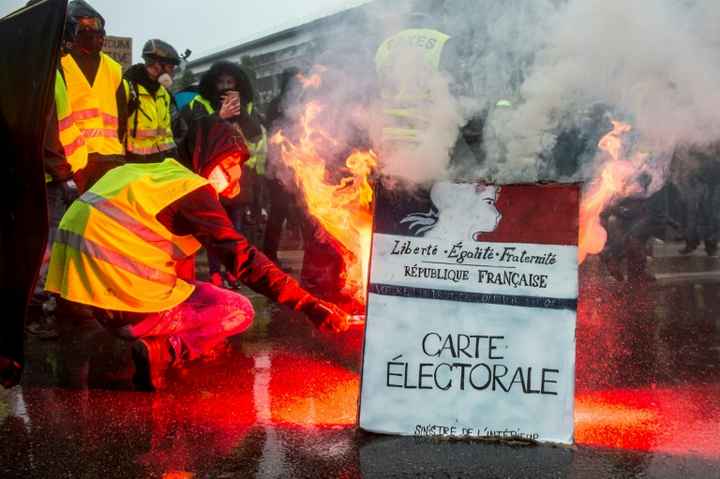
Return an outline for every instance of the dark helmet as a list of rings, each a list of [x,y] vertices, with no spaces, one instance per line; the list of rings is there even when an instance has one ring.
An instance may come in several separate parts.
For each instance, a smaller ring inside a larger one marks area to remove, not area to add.
[[[96,31],[104,35],[105,33],[105,20],[100,13],[96,11],[93,7],[83,0],[73,0],[68,3],[65,32],[65,41],[73,41],[78,32],[82,30],[89,30]]]
[[[158,62],[169,63],[175,65],[179,65],[181,60],[179,54],[171,45],[164,41],[159,39],[151,39],[146,42],[142,51],[142,57],[146,63]]]

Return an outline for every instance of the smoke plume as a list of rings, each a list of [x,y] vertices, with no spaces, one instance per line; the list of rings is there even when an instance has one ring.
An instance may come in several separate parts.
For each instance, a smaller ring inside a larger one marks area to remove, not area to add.
[[[651,172],[654,191],[666,180],[670,160],[678,146],[691,145],[701,148],[720,138],[720,30],[720,3],[700,0],[505,0],[448,0],[432,26],[453,36],[459,54],[453,72],[438,72],[428,68],[420,55],[406,54],[387,71],[396,83],[427,92],[427,123],[414,150],[379,152],[382,171],[414,184],[457,176],[480,178],[504,183],[543,180],[575,181],[590,178],[596,173],[597,140],[611,129],[611,118],[632,124],[631,149],[647,153],[638,169]],[[383,107],[376,77],[375,52],[382,40],[407,26],[411,10],[408,2],[377,1],[364,7],[362,23],[355,14],[336,36],[329,37],[323,53],[311,62],[326,65],[331,77],[314,94],[332,114],[324,115],[326,127],[348,145],[381,148],[379,138]],[[482,149],[468,147],[460,129],[473,119],[482,127]]]

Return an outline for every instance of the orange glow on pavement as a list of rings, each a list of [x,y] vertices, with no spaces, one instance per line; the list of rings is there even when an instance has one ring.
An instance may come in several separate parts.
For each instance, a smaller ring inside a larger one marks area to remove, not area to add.
[[[355,426],[359,391],[359,377],[356,373],[326,361],[315,360],[309,358],[303,360],[302,374],[297,374],[298,371],[283,367],[273,374],[270,389],[272,396],[272,418],[274,423],[306,427],[350,427]],[[272,362],[282,364],[288,361],[297,361],[297,359],[287,355],[275,355]]]
[[[617,389],[578,394],[576,398],[575,427],[575,441],[582,445],[703,457],[720,459],[720,442],[717,438],[720,433],[720,424],[717,419],[720,413],[720,406],[716,400],[720,395],[720,385],[704,385],[700,386],[674,386],[670,388]]]

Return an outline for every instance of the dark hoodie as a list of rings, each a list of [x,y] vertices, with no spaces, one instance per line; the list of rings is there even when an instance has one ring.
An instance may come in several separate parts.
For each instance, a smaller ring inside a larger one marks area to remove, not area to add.
[[[227,61],[220,61],[213,64],[209,70],[203,75],[199,83],[199,92],[201,96],[210,101],[216,111],[220,109],[221,101],[221,96],[226,92],[218,90],[216,86],[221,75],[228,75],[234,78],[243,104],[254,102],[254,90],[251,82],[248,76],[238,64]]]
[[[150,78],[147,72],[146,65],[142,63],[136,64],[131,67],[125,72],[124,77],[128,82],[137,84],[142,86],[154,97],[161,85],[156,81]],[[132,113],[131,109],[130,113]]]
[[[235,80],[243,107],[241,115],[227,120],[238,125],[247,139],[255,142],[262,134],[260,119],[255,108],[249,113],[246,108],[249,103],[254,103],[254,89],[248,76],[238,64],[225,61],[215,62],[201,78],[198,89],[200,96],[210,102],[216,117],[221,107],[221,97],[226,92],[218,90],[216,85],[220,76],[226,74],[232,76]],[[207,110],[200,104],[196,102],[192,109],[189,104],[183,108],[173,126],[177,145],[184,141],[189,131],[194,129],[193,125],[198,119],[208,116]]]

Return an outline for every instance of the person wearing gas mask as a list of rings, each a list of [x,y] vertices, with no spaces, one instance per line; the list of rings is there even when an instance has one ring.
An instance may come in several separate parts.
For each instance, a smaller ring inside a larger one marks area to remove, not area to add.
[[[159,162],[166,158],[176,157],[176,151],[171,125],[171,114],[172,96],[168,90],[172,83],[172,75],[175,69],[180,63],[180,56],[172,46],[160,39],[151,39],[145,43],[142,53],[144,63],[134,65],[126,71],[124,77],[129,86],[130,98],[128,105],[128,116],[126,144],[128,162]]]
[[[61,71],[66,83],[69,103],[76,124],[82,133],[88,153],[87,166],[75,173],[75,181],[81,192],[87,190],[107,171],[125,162],[123,141],[127,123],[127,84],[123,81],[121,65],[102,52],[105,36],[105,20],[96,10],[83,0],[72,0],[68,5],[66,31],[72,32],[69,53],[61,57]]]
[[[232,125],[242,136],[249,150],[250,156],[243,169],[241,194],[237,198],[223,200],[223,204],[237,230],[242,232],[255,244],[260,243],[259,230],[264,217],[262,208],[264,191],[263,186],[267,152],[267,133],[254,106],[254,90],[250,79],[240,66],[231,62],[221,61],[214,63],[211,67],[201,78],[199,85],[199,94],[184,107],[175,123],[176,139],[184,137],[186,131],[191,130],[198,121],[208,116],[218,117]],[[231,275],[221,276],[221,261],[210,252],[208,257],[211,280],[215,285],[233,284],[235,279]]]
[[[160,163],[128,164],[110,171],[72,205],[62,220],[53,249],[46,288],[68,300],[94,307],[99,322],[118,335],[134,340],[135,384],[141,389],[159,389],[164,386],[167,369],[210,353],[228,337],[242,332],[250,326],[254,313],[249,300],[238,293],[194,280],[194,254],[202,246],[213,252],[233,275],[256,291],[281,304],[306,314],[312,322],[322,329],[338,332],[347,329],[349,316],[333,304],[322,301],[301,288],[297,282],[278,268],[235,230],[218,197],[230,198],[239,194],[242,166],[250,156],[241,136],[227,123],[213,116],[200,120],[180,156],[192,171],[171,158]]]

